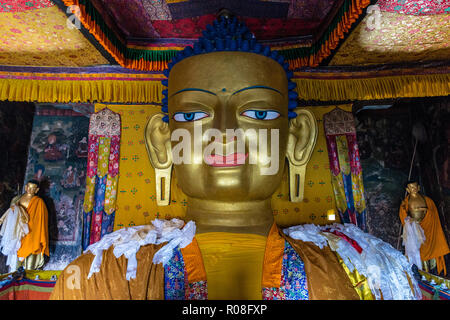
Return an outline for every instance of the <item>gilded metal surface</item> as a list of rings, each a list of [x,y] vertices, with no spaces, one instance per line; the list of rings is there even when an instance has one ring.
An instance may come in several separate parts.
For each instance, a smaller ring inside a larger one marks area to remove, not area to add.
[[[34,184],[36,183],[28,182],[25,186],[25,193],[21,196],[19,201],[18,203],[25,209],[27,209],[30,202],[33,197],[38,193],[39,189],[38,185]]]
[[[420,194],[420,187],[417,182],[413,182],[408,184],[406,190],[408,193],[408,214],[414,221],[421,222],[425,216],[427,212],[427,208],[426,201],[424,196]]]
[[[188,150],[183,150],[181,154],[188,163],[173,163],[179,186],[187,196],[189,205],[185,219],[196,221],[198,233],[216,231],[253,233],[267,235],[273,221],[271,197],[281,182],[287,156],[292,171],[300,172],[303,178],[304,168],[313,150],[317,133],[317,124],[312,114],[300,109],[295,110],[299,115],[294,121],[288,122],[288,84],[286,74],[282,67],[272,59],[257,54],[242,52],[216,52],[189,57],[174,65],[170,73],[168,91],[169,117],[169,124],[163,123],[160,114],[153,116],[148,122],[145,139],[150,160],[156,172],[169,168],[176,155],[174,150],[181,140],[171,141],[171,135],[178,129],[184,129],[192,138]],[[212,141],[198,134],[199,127],[203,133],[209,129],[218,129],[221,134],[219,141],[215,141],[223,151],[212,156],[226,156],[226,145],[236,150],[237,140],[225,133],[227,129],[242,129],[245,133],[255,129],[258,141],[267,132],[267,153],[263,153],[260,148],[252,149],[249,135],[245,135],[245,156],[254,160],[238,165],[221,166],[203,161],[196,162],[198,158],[195,148],[200,146],[204,151]],[[269,119],[253,118],[254,110],[264,114],[279,114],[277,118]],[[176,121],[184,115],[194,113],[200,117],[194,121]],[[268,170],[271,166],[277,167],[273,174],[261,174],[262,170]]]

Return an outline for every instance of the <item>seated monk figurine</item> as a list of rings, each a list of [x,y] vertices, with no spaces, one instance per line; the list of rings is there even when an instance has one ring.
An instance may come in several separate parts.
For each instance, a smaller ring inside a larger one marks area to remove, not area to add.
[[[446,275],[446,268],[444,256],[450,252],[440,221],[438,212],[434,201],[430,198],[421,194],[419,184],[415,181],[408,181],[406,184],[407,195],[400,205],[399,216],[403,225],[407,216],[419,223],[423,230],[425,236],[425,240],[420,247],[420,254],[425,270],[429,270],[431,265],[436,264],[438,274],[442,272]]]
[[[10,267],[15,265],[18,267],[22,266],[27,270],[36,270],[43,267],[45,260],[44,255],[49,256],[48,221],[48,213],[47,208],[44,202],[37,194],[39,190],[39,181],[35,180],[29,180],[25,186],[25,193],[16,197],[12,200],[10,208],[1,219],[0,224],[4,222],[13,223],[6,215],[12,215],[16,209],[17,215],[16,226],[10,226],[17,230],[13,234],[18,235],[20,230],[20,239],[12,234],[8,232],[8,227],[6,226],[3,236],[8,233],[11,241],[20,241],[20,245],[16,254],[18,259],[17,263],[9,263]]]
[[[374,299],[380,289],[384,298],[415,299],[419,294],[405,257],[392,248],[395,258],[377,260],[382,246],[369,244],[380,240],[369,238],[359,244],[354,235],[365,234],[360,230],[335,226],[324,229],[311,225],[283,231],[274,222],[271,204],[272,195],[281,183],[287,159],[291,182],[291,200],[301,198],[300,184],[304,178],[304,168],[313,150],[317,133],[317,123],[312,113],[296,106],[295,84],[283,58],[257,43],[247,29],[235,19],[223,19],[209,26],[194,48],[186,48],[173,59],[167,70],[162,111],[149,118],[145,133],[148,155],[155,171],[158,205],[169,205],[172,168],[179,186],[189,199],[185,222],[175,219],[171,221],[154,220],[151,225],[123,228],[105,236],[97,243],[93,244],[63,271],[55,286],[51,299],[331,299]],[[396,285],[389,290],[383,290],[396,277]],[[381,264],[368,263],[371,258]],[[351,259],[358,267],[352,268]]]

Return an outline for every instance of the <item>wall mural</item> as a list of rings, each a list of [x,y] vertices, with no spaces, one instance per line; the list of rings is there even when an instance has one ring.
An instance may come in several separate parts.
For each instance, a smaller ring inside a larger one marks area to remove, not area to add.
[[[37,179],[41,181],[41,195],[46,203],[49,211],[50,260],[44,265],[44,270],[61,270],[81,253],[82,219],[82,210],[86,178],[86,172],[88,149],[87,139],[89,122],[89,118],[70,109],[56,109],[50,106],[38,106],[34,120],[28,157],[28,162],[25,180],[32,179]]]

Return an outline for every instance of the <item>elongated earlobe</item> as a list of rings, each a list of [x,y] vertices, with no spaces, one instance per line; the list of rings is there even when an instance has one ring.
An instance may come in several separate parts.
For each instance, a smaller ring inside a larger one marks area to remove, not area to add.
[[[164,114],[159,113],[152,116],[149,120],[145,129],[145,141],[148,155],[151,163],[155,171],[155,178],[157,202],[157,206],[164,206],[169,205],[170,201],[171,181],[171,177],[173,164],[170,137],[170,131],[167,123],[163,121]]]
[[[297,115],[294,119],[290,120],[289,129],[289,133],[287,151],[287,156],[289,164],[289,177],[290,201],[295,202],[302,202],[304,197],[304,185],[307,165],[310,159],[317,141],[318,129],[317,123],[313,113],[308,110],[298,108],[293,111],[297,113]]]

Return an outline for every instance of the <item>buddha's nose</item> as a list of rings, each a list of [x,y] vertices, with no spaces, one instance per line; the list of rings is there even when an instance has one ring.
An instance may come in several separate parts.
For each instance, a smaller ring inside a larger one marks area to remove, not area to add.
[[[214,124],[214,128],[218,129],[222,134],[223,139],[224,143],[231,141],[235,137],[228,135],[228,141],[227,138],[227,129],[229,130],[233,130],[233,131],[237,129],[237,122],[236,115],[234,111],[227,110],[223,110],[223,111],[219,116],[217,113],[215,119]]]

